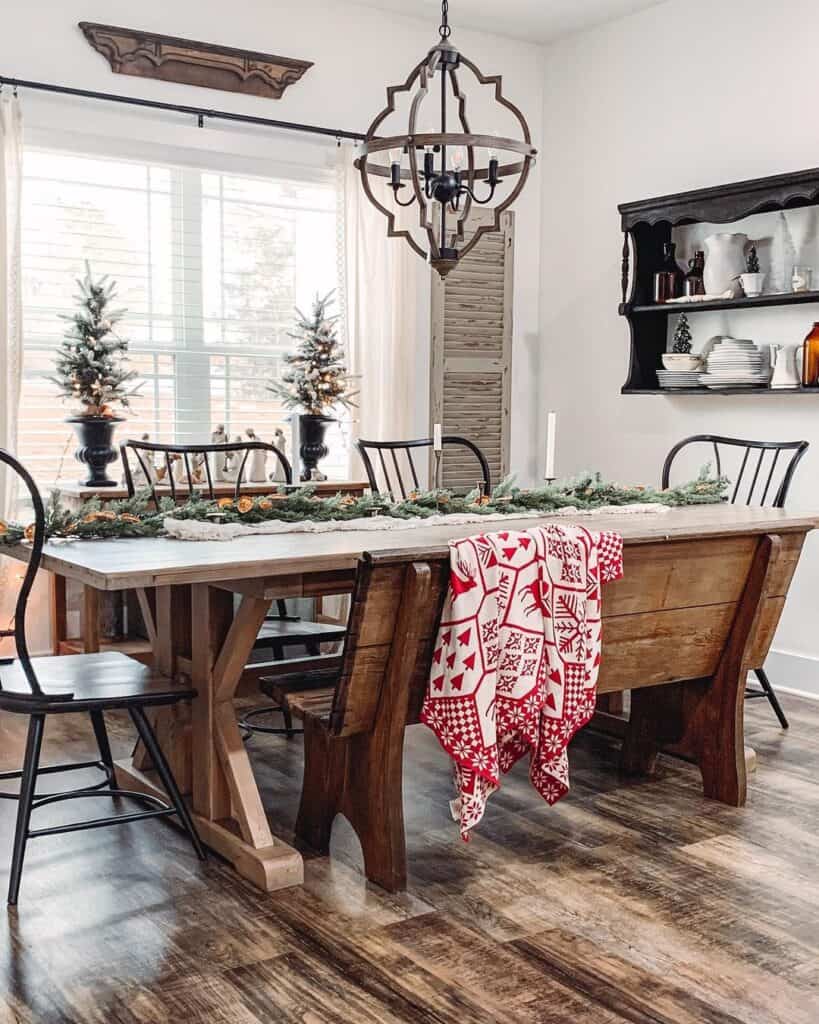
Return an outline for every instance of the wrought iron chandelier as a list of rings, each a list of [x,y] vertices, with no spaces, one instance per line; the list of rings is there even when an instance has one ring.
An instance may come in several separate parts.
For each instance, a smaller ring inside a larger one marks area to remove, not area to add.
[[[499,230],[501,214],[512,205],[524,187],[537,152],[531,144],[529,128],[521,111],[503,96],[501,76],[486,76],[451,43],[447,0],[442,0],[442,18],[438,41],[402,84],[387,88],[387,104],[370,125],[356,162],[368,200],[387,218],[389,237],[402,237],[423,258],[444,278],[486,233]],[[504,108],[520,128],[522,140],[492,133],[475,134],[470,130],[466,96],[459,79],[459,71],[464,68],[471,72],[479,85],[493,87],[489,97],[495,109]],[[377,132],[397,109],[406,92],[409,107],[407,133],[378,136]],[[490,206],[498,195],[493,221],[471,228],[469,217],[475,207]],[[396,227],[397,209],[417,205],[418,228]],[[418,130],[427,104],[436,108],[437,128]],[[516,154],[520,158],[504,164],[498,155],[502,153]],[[459,130],[449,131],[448,116],[453,117]]]

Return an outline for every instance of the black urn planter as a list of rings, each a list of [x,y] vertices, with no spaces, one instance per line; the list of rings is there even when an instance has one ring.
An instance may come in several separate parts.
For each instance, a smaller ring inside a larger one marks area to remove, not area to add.
[[[118,454],[112,443],[115,429],[117,424],[125,420],[121,417],[105,417],[77,416],[66,420],[73,425],[80,445],[75,452],[75,458],[89,467],[89,477],[81,482],[82,486],[100,488],[117,486],[117,482],[108,478],[106,474],[106,467],[117,460]]]
[[[319,460],[326,457],[330,451],[325,443],[325,436],[328,425],[334,422],[334,418],[321,415],[307,414],[299,414],[299,433],[301,465],[300,481],[307,482],[311,480],[313,470],[317,469]]]

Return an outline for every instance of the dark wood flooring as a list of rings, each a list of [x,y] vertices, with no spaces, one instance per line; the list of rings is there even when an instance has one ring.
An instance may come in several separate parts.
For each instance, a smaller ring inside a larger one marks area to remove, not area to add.
[[[308,857],[305,886],[262,896],[215,858],[201,867],[178,831],[161,820],[31,842],[18,910],[9,912],[0,939],[0,1021],[114,1024],[303,1022],[471,1022],[609,1024],[817,1024],[819,1014],[819,703],[784,697],[792,730],[782,733],[769,709],[756,701],[748,709],[748,737],[760,756],[746,809],[738,810],[702,799],[696,770],[665,758],[657,781],[626,784],[616,777],[616,747],[606,739],[584,733],[572,747],[573,790],[552,810],[538,799],[519,770],[492,800],[485,820],[470,844],[462,844],[448,813],[449,779],[445,758],[423,726],[411,730],[406,763],[406,809],[410,873],[409,892],[393,897],[363,882],[357,845],[344,821],[336,822],[332,858]],[[257,736],[251,743],[275,833],[291,839],[301,772],[301,743]],[[79,717],[66,719],[47,734],[47,758],[91,753],[91,727]],[[14,766],[22,750],[22,721],[6,716],[0,720],[1,766]],[[0,800],[0,890],[5,893],[15,804]],[[76,802],[38,812],[52,822],[87,808]],[[118,749],[129,748],[126,727],[114,722]]]

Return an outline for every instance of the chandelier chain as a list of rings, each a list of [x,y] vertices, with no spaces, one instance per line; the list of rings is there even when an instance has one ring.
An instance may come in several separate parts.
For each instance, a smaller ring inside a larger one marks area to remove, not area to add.
[[[439,33],[442,40],[449,38],[451,34],[451,29],[448,22],[449,5],[448,0],[442,0],[441,9],[442,7],[442,21],[439,27]]]

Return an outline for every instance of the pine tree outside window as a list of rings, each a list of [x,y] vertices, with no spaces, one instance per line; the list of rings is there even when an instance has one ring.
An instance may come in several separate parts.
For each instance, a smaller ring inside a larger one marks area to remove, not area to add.
[[[336,193],[332,173],[313,170],[302,180],[251,177],[162,164],[85,156],[33,147],[26,150],[23,206],[24,376],[19,427],[19,452],[43,487],[80,478],[71,427],[63,421],[73,410],[56,395],[53,359],[66,324],[56,314],[74,311],[75,278],[83,276],[86,259],[97,276],[106,273],[117,283],[117,304],[129,311],[117,330],[129,339],[131,363],[144,383],[117,435],[120,439],[148,432],[154,440],[207,441],[216,422],[226,423],[232,436],[253,427],[261,438],[270,441],[277,426],[289,433],[286,409],[266,385],[281,374],[283,355],[294,347],[290,337],[296,304],[308,309],[315,295],[337,287]],[[325,467],[336,477],[345,476],[347,460],[343,432],[336,427]]]

